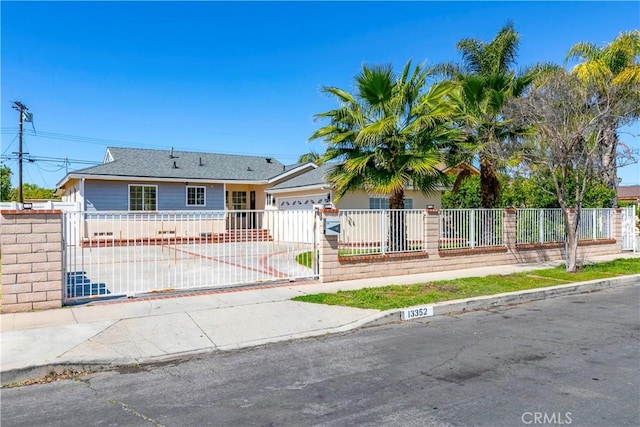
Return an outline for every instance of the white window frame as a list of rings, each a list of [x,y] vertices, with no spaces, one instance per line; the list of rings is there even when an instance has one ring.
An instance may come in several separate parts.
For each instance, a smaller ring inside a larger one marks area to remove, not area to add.
[[[128,184],[128,210],[136,212],[157,211],[158,209],[158,204],[159,200],[158,191],[158,185],[138,184]],[[143,209],[139,210],[135,210],[135,211],[131,209],[131,187],[143,187],[142,200],[142,205]],[[148,209],[144,209],[144,187],[151,187],[155,188],[155,209],[153,210]]]
[[[202,207],[206,206],[206,186],[196,186],[188,185],[185,190],[185,194],[186,200],[185,199],[186,206],[195,207]],[[198,193],[194,194],[194,202],[196,203],[189,203],[189,189],[202,189],[203,191],[203,197],[202,204],[197,203],[197,194]]]
[[[369,200],[369,209],[372,210],[378,210],[389,209],[389,198],[370,197]],[[405,208],[406,209],[413,209],[413,198],[404,198]],[[372,207],[372,203],[374,203],[374,201],[381,207]],[[408,201],[411,205],[411,207],[409,208],[405,207]],[[386,207],[382,207],[383,202],[386,202]]]

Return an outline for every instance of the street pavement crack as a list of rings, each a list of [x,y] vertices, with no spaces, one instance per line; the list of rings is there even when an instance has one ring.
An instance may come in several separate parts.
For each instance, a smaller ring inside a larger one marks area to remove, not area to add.
[[[152,423],[157,427],[164,427],[164,425],[157,421],[145,415],[138,412],[124,403],[114,399],[109,399],[108,402],[114,405],[118,405],[126,412],[132,415],[136,416]]]

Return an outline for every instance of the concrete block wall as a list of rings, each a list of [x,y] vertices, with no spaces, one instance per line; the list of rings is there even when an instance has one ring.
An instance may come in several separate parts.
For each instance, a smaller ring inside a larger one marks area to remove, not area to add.
[[[515,210],[506,210],[503,225],[503,238],[505,245],[501,247],[438,251],[437,241],[439,233],[438,210],[428,209],[425,216],[426,251],[402,254],[374,255],[338,257],[338,236],[322,236],[320,252],[320,280],[324,282],[433,272],[478,267],[547,261],[559,261],[565,259],[564,244],[532,245],[516,245],[516,231]],[[578,251],[578,260],[594,256],[621,253],[620,210],[614,212],[613,222],[614,234],[611,239],[596,241],[580,241]],[[338,210],[325,210],[323,216],[338,216]]]
[[[0,246],[2,297],[1,311],[5,313],[27,311],[37,309],[46,309],[62,307],[62,212],[58,210],[1,210],[0,215]]]

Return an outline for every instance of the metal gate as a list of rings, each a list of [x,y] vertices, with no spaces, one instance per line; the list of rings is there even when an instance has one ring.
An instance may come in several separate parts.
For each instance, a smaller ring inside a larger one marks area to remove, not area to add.
[[[638,243],[638,238],[636,235],[636,207],[634,204],[633,206],[622,208],[621,222],[622,232],[622,251],[636,251],[640,248],[637,247]]]
[[[287,282],[318,277],[318,215],[316,211],[256,211],[109,212],[64,212],[64,250],[63,258],[65,279],[64,300],[70,302],[91,298],[103,298],[202,288],[223,288],[249,284]]]

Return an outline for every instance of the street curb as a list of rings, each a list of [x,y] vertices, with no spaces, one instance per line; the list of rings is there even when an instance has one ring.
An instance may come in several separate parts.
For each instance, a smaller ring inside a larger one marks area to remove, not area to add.
[[[548,298],[595,292],[616,287],[635,285],[640,285],[640,274],[616,278],[598,279],[589,281],[566,284],[534,289],[490,295],[430,304],[424,304],[416,307],[433,306],[433,316],[446,315],[481,310],[485,310],[498,307],[520,304]],[[402,321],[401,315],[404,310],[413,308],[412,306],[400,309],[391,309],[378,314],[362,327],[377,326]],[[428,316],[416,320],[428,320]]]
[[[223,352],[231,351],[298,339],[319,337],[328,335],[348,332],[356,329],[402,322],[401,313],[407,308],[387,310],[337,327],[321,329],[228,345],[205,348],[196,350],[146,358],[112,360],[108,362],[102,361],[90,361],[50,364],[17,369],[1,372],[1,381],[2,386],[45,376],[53,372],[61,373],[65,370],[82,371],[99,371],[131,366],[135,367],[146,364],[169,362],[197,357],[218,351]],[[463,299],[432,304],[434,316],[448,315],[508,306],[549,298],[595,292],[618,287],[640,285],[640,274],[616,278],[600,279],[563,285]],[[411,321],[428,321],[429,317],[423,317]]]

